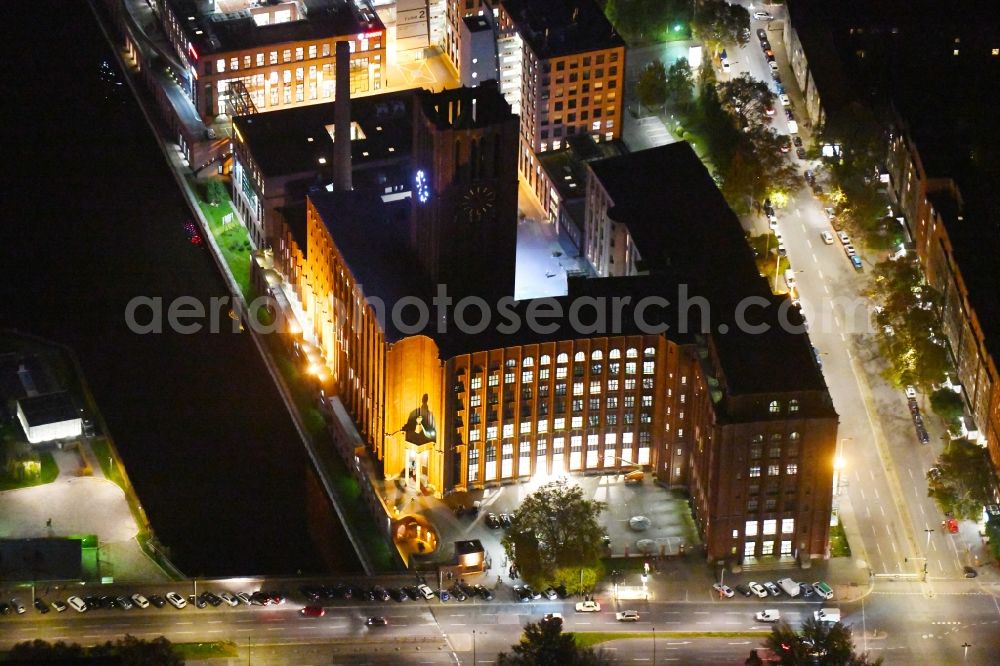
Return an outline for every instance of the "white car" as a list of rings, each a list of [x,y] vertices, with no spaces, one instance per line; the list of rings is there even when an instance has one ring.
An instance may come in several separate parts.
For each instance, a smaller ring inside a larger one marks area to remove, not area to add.
[[[769,61],[768,64],[772,72],[778,72],[778,66],[776,62],[774,61]]]
[[[575,610],[578,612],[598,612],[602,609],[598,602],[591,600],[585,600],[587,601],[578,602],[575,606]]]
[[[83,599],[78,596],[72,596],[67,599],[67,604],[79,613],[87,612],[88,608]]]
[[[149,601],[142,595],[138,593],[134,593],[131,597],[132,602],[141,609],[149,608]]]
[[[786,107],[791,105],[790,99],[787,94],[782,93],[778,95],[779,100],[782,105]]]
[[[847,233],[843,231],[837,231],[837,235],[842,244],[849,245],[851,241]]]
[[[19,599],[15,598],[10,598],[10,607],[18,614],[23,614],[26,612],[24,606]]]
[[[917,392],[914,386],[908,384],[905,389],[905,394],[908,399],[913,400],[917,400]]]
[[[760,584],[756,582],[750,582],[748,585],[749,589],[759,598],[766,598],[768,594],[765,588]]]
[[[856,255],[856,251],[852,244],[845,244],[844,247],[845,252],[849,258],[850,257]]]
[[[248,606],[252,605],[251,602],[250,595],[245,592],[241,592],[236,595],[236,598],[241,602]]]
[[[626,611],[616,612],[616,620],[620,622],[635,622],[639,621],[639,615],[638,611],[632,610],[624,610]]]
[[[728,60],[724,60],[723,62],[722,60],[722,71],[725,73],[730,73],[731,69],[730,62],[729,64]]]
[[[775,609],[768,609],[766,610],[760,611],[755,614],[755,618],[757,622],[774,623],[780,621],[780,612]]]
[[[186,607],[187,601],[184,597],[173,591],[169,591],[165,596],[168,602],[173,606],[178,609],[182,609]]]
[[[728,598],[732,598],[735,593],[730,587],[721,583],[716,583],[711,587],[718,593],[722,596]]]
[[[227,591],[223,591],[218,595],[222,600],[230,606],[233,607],[237,606],[239,604],[239,600],[231,593]]]
[[[821,232],[821,237],[824,243],[828,245],[833,245],[834,241],[833,235],[828,231]]]
[[[765,11],[754,11],[753,16],[754,20],[769,21],[773,20],[772,15]]]
[[[417,586],[418,592],[427,600],[435,598],[435,594],[431,588],[425,584],[421,584]]]

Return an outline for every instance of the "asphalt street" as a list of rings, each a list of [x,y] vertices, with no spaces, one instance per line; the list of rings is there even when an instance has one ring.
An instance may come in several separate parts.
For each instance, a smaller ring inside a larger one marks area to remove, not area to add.
[[[497,653],[516,642],[524,624],[541,619],[547,613],[562,613],[567,631],[594,632],[648,632],[647,636],[604,645],[621,663],[652,660],[652,632],[657,633],[657,662],[740,663],[770,628],[754,621],[753,613],[768,608],[778,609],[783,619],[797,625],[819,607],[840,607],[844,622],[853,628],[857,647],[885,657],[889,664],[956,663],[965,643],[971,644],[968,664],[989,664],[1000,644],[1000,585],[970,580],[937,583],[933,591],[917,582],[878,580],[863,599],[851,603],[794,600],[786,597],[758,600],[739,597],[719,601],[705,584],[671,589],[669,601],[615,600],[610,589],[596,595],[603,607],[599,613],[575,613],[572,601],[510,602],[506,587],[495,601],[328,602],[323,618],[306,618],[300,612],[305,602],[297,595],[278,607],[239,606],[211,608],[107,610],[39,614],[29,607],[25,615],[0,617],[0,650],[20,641],[38,638],[93,644],[127,634],[150,638],[163,635],[175,642],[234,641],[244,660],[248,654],[262,663],[490,663]],[[618,623],[613,612],[627,609],[639,611],[639,622]],[[713,632],[734,632],[734,636],[708,639],[679,632]],[[386,617],[389,626],[368,628],[365,619],[376,615]],[[672,581],[654,579],[649,585],[669,587]],[[20,599],[30,601],[30,591]]]

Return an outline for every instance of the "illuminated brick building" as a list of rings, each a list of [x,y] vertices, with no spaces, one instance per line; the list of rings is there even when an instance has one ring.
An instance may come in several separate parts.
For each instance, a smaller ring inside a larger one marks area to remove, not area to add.
[[[513,194],[515,120],[494,85],[440,93],[410,92],[365,99],[365,104],[401,103],[411,114],[383,115],[376,126],[397,140],[376,159],[362,135],[374,130],[371,121],[354,121],[352,155],[359,156],[352,191],[337,191],[317,161],[330,144],[309,152],[330,120],[330,110],[306,123],[282,122],[305,109],[277,113],[271,138],[257,118],[235,122],[246,144],[237,151],[248,163],[280,165],[271,150],[277,135],[298,146],[314,169],[304,204],[302,231],[286,230],[284,251],[261,252],[254,265],[255,286],[295,305],[282,312],[281,325],[317,376],[334,417],[332,429],[343,453],[368,457],[380,474],[436,495],[567,473],[616,473],[642,466],[668,486],[687,489],[711,558],[824,557],[828,541],[837,417],[796,310],[771,292],[759,274],[738,222],[689,146],[683,143],[585,164],[587,182],[597,182],[605,196],[589,198],[586,218],[620,226],[632,259],[605,279],[570,279],[568,295],[557,299],[496,302],[494,296],[511,291],[491,272],[514,262],[514,247],[507,243],[517,223]],[[475,307],[458,314],[462,294],[489,294],[491,323],[483,324]],[[745,332],[739,325],[740,307],[754,298],[752,322],[766,324],[766,332]],[[495,187],[491,209],[465,203],[464,193]],[[439,312],[434,273],[447,276],[451,307]],[[658,174],[656,189],[633,174]],[[544,326],[527,326],[528,318],[541,312]],[[600,303],[608,306],[604,322],[594,320]],[[543,319],[549,308],[561,308],[565,316]],[[428,304],[428,316],[421,318],[416,302]]]
[[[536,154],[561,148],[569,137],[585,134],[600,142],[620,139],[625,79],[625,44],[593,0],[449,0],[446,51],[458,68],[462,69],[461,21],[467,16],[482,14],[491,17],[496,33],[501,90],[520,119],[521,147],[517,168],[541,200],[546,194]]]
[[[179,58],[181,86],[202,118],[210,119],[221,114],[235,115],[286,108],[330,100],[333,96],[336,41],[349,41],[351,54],[351,91],[356,94],[377,91],[383,86],[386,51],[384,25],[368,3],[343,0],[290,0],[283,2],[259,2],[252,0],[155,0],[164,31]]]

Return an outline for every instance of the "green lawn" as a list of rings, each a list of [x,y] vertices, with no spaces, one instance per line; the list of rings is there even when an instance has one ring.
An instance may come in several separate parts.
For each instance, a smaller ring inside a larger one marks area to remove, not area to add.
[[[239,653],[236,645],[233,641],[218,641],[220,642],[190,643],[173,643],[172,646],[175,653],[179,656],[186,660],[204,659],[229,658],[239,657]]]
[[[652,632],[572,632],[579,647],[592,647],[608,641],[628,639],[652,639],[654,635]],[[769,632],[766,628],[759,631],[706,631],[702,632],[682,631],[670,631],[656,632],[656,637],[665,639],[678,638],[739,638],[743,637],[758,638]]]
[[[231,200],[227,197],[219,204],[214,206],[205,201],[203,183],[192,180],[187,181],[198,198],[199,207],[209,222],[209,228],[246,300],[251,300],[250,279],[250,263],[251,257],[249,236],[246,228],[235,219],[227,224],[224,220],[226,216],[233,212]]]
[[[31,487],[42,485],[50,483],[56,479],[59,473],[57,465],[51,453],[45,452],[39,453],[39,459],[41,466],[39,475],[26,479],[12,479],[5,476],[0,479],[0,491]]]
[[[838,520],[837,524],[831,527],[830,532],[830,543],[831,557],[850,557],[851,553],[849,545],[842,525]]]

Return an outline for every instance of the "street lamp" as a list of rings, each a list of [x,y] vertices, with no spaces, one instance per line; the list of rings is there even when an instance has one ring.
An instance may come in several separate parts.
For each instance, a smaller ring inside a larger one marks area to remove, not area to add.
[[[853,440],[853,437],[847,437],[845,438],[839,438],[836,453],[833,465],[834,469],[834,475],[833,488],[835,495],[839,496],[841,493],[841,483],[842,469],[844,466],[844,461],[842,453],[844,441]]]
[[[655,666],[656,662],[656,642],[655,627],[651,627],[652,634],[653,648],[653,656],[652,658],[653,666]]]

